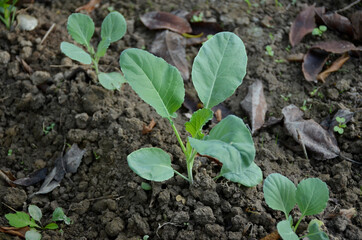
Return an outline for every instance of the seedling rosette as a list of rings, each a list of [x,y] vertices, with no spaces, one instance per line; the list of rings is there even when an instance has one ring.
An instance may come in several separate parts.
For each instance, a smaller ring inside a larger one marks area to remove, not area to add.
[[[192,169],[197,153],[210,156],[219,160],[223,165],[219,174],[216,178],[223,177],[249,187],[257,185],[262,179],[262,173],[259,167],[254,163],[255,153],[255,147],[250,132],[242,120],[235,116],[228,116],[216,125],[206,137],[202,131],[202,127],[214,116],[211,108],[219,104],[232,95],[238,86],[240,86],[246,73],[247,57],[244,45],[241,39],[233,33],[223,32],[217,34],[203,44],[193,63],[192,74],[193,84],[204,107],[193,114],[189,122],[185,123],[185,129],[192,136],[187,138],[186,143],[182,140],[173,120],[177,116],[176,112],[181,106],[184,100],[185,92],[183,80],[178,70],[160,58],[140,49],[128,49],[122,52],[120,59],[120,66],[128,82],[133,89],[143,100],[154,108],[159,115],[168,119],[184,154],[186,158],[187,170],[187,177],[172,168],[170,156],[160,148],[142,148],[128,155],[127,160],[130,167],[134,172],[143,178],[154,181],[164,181],[174,176],[174,172],[193,184],[193,178]]]

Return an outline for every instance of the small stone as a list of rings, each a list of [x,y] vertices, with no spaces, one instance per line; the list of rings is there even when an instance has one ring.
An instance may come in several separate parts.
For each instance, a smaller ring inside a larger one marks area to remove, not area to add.
[[[33,73],[30,78],[32,81],[34,85],[39,85],[46,82],[47,81],[51,79],[51,78],[49,73],[44,71],[37,71]]]
[[[27,196],[24,190],[17,188],[9,188],[4,197],[4,202],[11,207],[15,209],[17,209],[23,206],[24,202],[27,200]]]
[[[194,218],[197,223],[201,225],[204,225],[210,223],[214,223],[216,219],[215,218],[213,212],[211,208],[207,206],[201,206],[203,207],[199,207],[194,210]]]
[[[222,234],[224,231],[224,227],[221,226],[217,224],[208,224],[205,226],[205,230],[208,235],[214,237],[214,236],[219,238]]]
[[[70,66],[72,66],[73,63],[71,59],[67,57],[66,57],[62,59],[61,60],[61,65]]]
[[[0,51],[0,64],[8,64],[8,63],[10,60],[10,54],[6,51]]]
[[[201,197],[201,201],[206,205],[212,206],[217,205],[220,203],[220,199],[218,195],[215,191],[206,191],[202,193]]]
[[[250,20],[249,18],[245,16],[245,17],[238,18],[236,22],[237,22],[238,25],[246,26],[250,24]]]
[[[107,235],[111,237],[115,237],[118,236],[119,233],[122,232],[125,227],[125,223],[124,222],[121,218],[117,217],[116,218],[112,220],[113,221],[107,223],[105,228]]]
[[[72,204],[70,210],[73,211],[78,214],[81,215],[87,212],[90,206],[90,204],[89,200],[83,200],[85,201],[80,201],[82,202]]]
[[[337,100],[339,96],[339,93],[337,89],[333,88],[329,88],[327,91],[327,94],[329,98],[333,100]]]
[[[22,30],[31,31],[35,29],[35,28],[38,24],[38,20],[36,18],[29,15],[23,14],[19,14],[17,17],[18,27]]]
[[[21,50],[20,56],[22,59],[26,59],[29,58],[32,54],[32,47],[27,47],[29,46],[25,47]]]
[[[88,119],[89,119],[89,117],[87,113],[80,113],[82,114],[77,114],[75,117],[76,124],[78,128],[82,129],[86,128]]]
[[[41,169],[45,167],[46,166],[46,162],[45,161],[41,159],[37,159],[34,163],[36,169]]]
[[[176,223],[181,224],[185,223],[189,221],[190,217],[188,213],[189,212],[181,211],[180,212],[176,212],[173,218],[172,222]]]
[[[18,75],[19,71],[19,62],[17,61],[13,61],[15,62],[11,62],[8,64],[8,68],[7,72],[10,78],[11,77],[16,77],[14,76]]]

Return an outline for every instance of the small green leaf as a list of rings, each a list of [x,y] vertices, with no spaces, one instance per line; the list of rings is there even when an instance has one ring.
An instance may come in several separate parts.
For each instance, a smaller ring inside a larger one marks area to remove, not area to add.
[[[84,64],[91,64],[92,62],[91,56],[82,49],[75,45],[67,42],[62,42],[60,47],[62,52],[68,57],[72,59],[80,62]]]
[[[55,223],[50,223],[43,228],[45,229],[50,229],[55,230],[53,229],[57,229],[60,227]]]
[[[144,190],[148,191],[152,189],[152,187],[149,183],[143,182],[141,184],[141,188]]]
[[[272,173],[265,179],[263,187],[264,197],[267,204],[271,209],[283,211],[286,216],[288,216],[290,212],[294,207],[296,203],[296,186],[289,179],[282,175],[277,173]]]
[[[52,220],[52,221],[56,222],[57,221],[64,221],[68,226],[71,222],[70,218],[65,215],[62,208],[61,207],[57,207],[54,211],[53,213]]]
[[[167,118],[175,117],[177,116],[175,112],[179,109],[184,100],[185,90],[183,84],[183,80],[178,70],[169,64],[164,60],[151,54],[146,51],[138,49],[128,49],[123,51],[120,57],[120,66],[128,82],[136,93],[147,103],[155,109],[160,116]]]
[[[284,220],[280,222],[277,225],[278,232],[280,236],[281,236],[283,240],[299,240],[299,238],[295,232],[293,230],[291,226],[289,221],[288,220]]]
[[[79,13],[73,13],[68,17],[68,21],[67,26],[68,32],[76,42],[85,46],[89,47],[91,37],[93,36],[94,30],[95,29],[93,20],[87,15]]]
[[[117,12],[110,12],[106,17],[102,23],[101,30],[101,35],[102,39],[109,39],[111,43],[117,41],[123,37],[126,31],[127,24],[125,19],[121,13]]]
[[[303,216],[313,215],[322,212],[326,208],[329,197],[329,191],[327,186],[324,182],[317,178],[309,178],[301,181],[298,185],[296,192],[296,200],[299,208]]]
[[[313,221],[317,219],[315,219],[313,220],[311,221],[308,226],[308,233],[307,237],[311,240],[329,240],[327,234],[320,229],[320,223]]]
[[[32,227],[36,227],[40,228],[40,226],[35,223],[36,222],[30,220],[30,216],[24,212],[17,212],[14,214],[6,214],[5,217],[9,222],[9,223],[11,226],[19,228],[27,226]]]
[[[126,82],[125,78],[124,77],[121,73],[116,72],[106,73],[101,72],[98,76],[100,84],[105,88],[109,90],[116,90],[121,88],[122,84]]]
[[[343,123],[345,120],[345,119],[340,117],[336,117],[336,121],[339,123]]]
[[[127,161],[130,168],[137,174],[141,177],[148,180],[161,182],[169,179],[174,176],[174,172],[171,166],[171,160],[169,155],[161,149],[157,148],[143,148],[133,152],[127,157]]]
[[[42,217],[42,213],[40,209],[40,208],[35,205],[29,205],[28,210],[29,213],[32,218],[36,221],[40,222],[40,221]]]
[[[110,45],[110,39],[102,39],[99,43],[97,47],[97,49],[96,56],[99,57],[103,57],[105,54],[107,50]]]
[[[31,229],[25,233],[25,239],[28,240],[41,240],[42,235],[34,229]]]
[[[320,31],[325,32],[327,29],[328,28],[324,25],[320,25],[319,28]]]
[[[245,47],[241,39],[233,33],[227,32],[223,32],[215,35],[210,39],[204,43],[194,61],[192,71],[192,80],[200,99],[203,103],[205,107],[210,109],[226,99],[234,93],[236,89],[241,83],[246,73],[247,57]]]
[[[202,128],[208,121],[212,119],[213,115],[213,114],[212,110],[203,108],[195,112],[194,112],[189,122],[186,122],[185,125],[186,131],[187,131],[191,134],[193,138],[200,139],[201,139],[205,136],[204,135],[202,132]]]

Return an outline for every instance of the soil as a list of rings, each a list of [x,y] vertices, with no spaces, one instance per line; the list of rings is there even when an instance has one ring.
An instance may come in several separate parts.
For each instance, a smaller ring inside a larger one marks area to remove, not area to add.
[[[86,1],[38,1],[26,11],[40,21],[38,27],[30,32],[16,30],[9,32],[0,24],[0,169],[12,172],[16,178],[24,177],[36,170],[45,167],[52,168],[56,159],[61,155],[64,145],[76,143],[87,151],[76,174],[67,174],[60,186],[50,193],[29,198],[32,193],[38,191],[40,184],[24,188],[12,188],[0,181],[0,226],[8,226],[4,215],[12,211],[6,205],[20,211],[27,211],[28,204],[35,204],[42,209],[45,219],[50,219],[55,207],[62,207],[74,223],[69,226],[61,225],[62,231],[43,231],[43,239],[141,239],[148,234],[151,239],[260,239],[276,230],[276,223],[284,218],[282,214],[267,207],[263,197],[262,184],[250,189],[222,179],[215,182],[212,178],[221,168],[204,158],[197,158],[194,169],[195,184],[191,186],[179,176],[162,183],[150,182],[152,190],[146,191],[141,188],[142,179],[134,174],[127,165],[126,157],[133,151],[143,147],[160,147],[171,154],[173,166],[180,172],[186,173],[185,159],[168,122],[157,115],[155,111],[140,99],[126,83],[120,92],[107,91],[98,85],[93,70],[68,59],[60,52],[60,41],[71,41],[66,30],[67,17]],[[356,161],[362,160],[361,113],[362,68],[361,59],[351,58],[342,69],[328,77],[326,83],[308,83],[303,76],[300,63],[276,63],[276,59],[284,59],[291,53],[305,53],[308,47],[321,40],[344,38],[329,30],[320,38],[308,36],[288,53],[288,35],[291,23],[302,9],[304,2],[313,5],[314,1],[297,1],[296,5],[291,5],[289,0],[279,1],[283,6],[278,8],[272,0],[257,1],[258,7],[248,8],[244,1],[167,0],[105,1],[91,15],[97,27],[94,39],[98,41],[101,22],[108,12],[107,7],[112,7],[124,15],[128,23],[128,31],[123,39],[112,45],[100,63],[101,70],[108,72],[118,68],[119,53],[129,47],[150,48],[156,32],[147,29],[139,20],[140,15],[153,10],[170,11],[180,9],[189,11],[202,10],[206,19],[213,19],[219,22],[225,30],[233,32],[240,36],[245,43],[248,55],[248,71],[243,83],[225,103],[234,114],[248,121],[239,103],[247,94],[247,87],[257,79],[262,80],[268,105],[267,118],[282,116],[281,109],[291,103],[301,107],[305,99],[308,107],[304,117],[320,121],[343,107],[355,112],[354,119],[348,125],[343,135],[335,135],[343,155]],[[327,209],[316,217],[323,221],[330,239],[362,239],[362,167],[338,157],[331,160],[316,160],[311,153],[307,160],[301,148],[287,133],[282,123],[258,131],[254,138],[257,151],[255,162],[262,169],[264,177],[275,172],[281,173],[296,183],[307,177],[318,177],[327,183],[330,191],[330,198]],[[329,0],[316,2],[318,7],[322,5],[331,10],[335,10],[345,7],[347,3]],[[341,215],[327,220],[326,215],[355,207],[357,214],[350,219]],[[148,135],[141,135],[143,125],[148,124],[153,118],[158,124]],[[187,119],[184,115],[188,110],[181,107],[176,125],[180,130]],[[16,56],[24,60],[34,71],[31,75],[23,69]],[[57,26],[42,45],[40,41],[53,22]],[[200,46],[187,47],[189,64]],[[273,28],[264,27],[260,22],[267,16],[271,17]],[[265,45],[272,45],[275,54],[273,58],[265,54]],[[318,86],[323,97],[311,97],[308,93]],[[52,124],[56,126],[46,135],[43,128]],[[19,239],[8,235],[0,233],[0,239]],[[186,91],[194,92],[191,82],[186,82]],[[358,5],[344,13],[348,15],[362,6]],[[302,221],[301,231],[305,230],[308,221]],[[287,101],[280,97],[290,95]],[[188,135],[182,130],[182,138]]]

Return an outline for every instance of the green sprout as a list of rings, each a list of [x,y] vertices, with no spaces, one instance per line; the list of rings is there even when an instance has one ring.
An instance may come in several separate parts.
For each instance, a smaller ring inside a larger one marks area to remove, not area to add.
[[[271,46],[269,45],[268,44],[265,48],[266,52],[264,53],[272,57],[274,56],[274,52]]]
[[[275,6],[278,7],[282,7],[283,6],[282,3],[281,3],[277,0],[275,0]]]
[[[321,37],[323,34],[327,29],[328,28],[324,25],[320,25],[318,28],[314,28],[312,32],[312,35]]]
[[[9,149],[8,152],[8,154],[6,155],[11,156],[13,154],[13,150],[11,149]]]
[[[55,123],[51,123],[49,126],[45,127],[43,123],[43,131],[44,135],[46,135],[51,131],[54,129],[55,125]]]
[[[117,41],[123,37],[126,31],[126,22],[122,14],[114,11],[108,14],[102,23],[101,30],[101,40],[98,44],[96,52],[89,42],[95,30],[94,22],[89,16],[79,13],[74,13],[69,16],[68,19],[67,29],[70,36],[78,43],[82,45],[86,48],[87,52],[75,45],[67,42],[62,42],[60,46],[61,50],[66,56],[83,64],[92,64],[92,66],[95,70],[101,85],[108,90],[120,90],[121,87],[125,80],[124,76],[120,73],[116,72],[106,73],[99,71],[99,59],[104,56],[110,44]]]
[[[130,168],[142,178],[152,181],[164,181],[173,177],[175,173],[193,185],[193,167],[196,154],[209,156],[218,160],[224,164],[215,179],[222,177],[249,187],[257,185],[262,179],[261,169],[254,163],[255,153],[254,143],[249,130],[241,118],[231,115],[223,119],[211,130],[207,136],[203,133],[203,126],[213,118],[213,107],[219,104],[232,95],[241,84],[246,73],[247,57],[244,44],[238,36],[229,32],[223,32],[215,35],[203,44],[193,62],[192,75],[192,81],[204,108],[194,112],[190,120],[185,123],[185,130],[192,136],[183,141],[172,119],[177,117],[176,111],[180,108],[184,100],[185,94],[184,82],[178,70],[161,58],[155,56],[143,50],[131,48],[123,51],[120,57],[120,66],[129,84],[141,99],[153,107],[160,116],[168,120],[185,157],[187,176],[177,171],[172,168],[170,155],[161,149],[154,147],[142,148],[133,152],[127,156],[127,161]],[[209,59],[212,53],[213,58]]]
[[[309,108],[306,103],[308,101],[304,100],[303,103],[303,104],[300,108],[301,110],[305,112],[306,111],[309,109],[311,109],[312,105],[311,103],[309,106]]]
[[[291,45],[289,45],[284,49],[288,52],[292,51],[291,50]]]
[[[281,95],[280,96],[284,101],[288,102],[290,98],[290,97],[293,95],[289,93],[287,96]]]
[[[16,9],[15,4],[16,4],[18,0],[13,0],[11,4],[8,3],[11,1],[7,0],[0,0],[0,20],[5,24],[6,28],[10,30],[14,22],[16,14]]]
[[[337,120],[338,124],[337,126],[334,126],[333,130],[336,132],[340,133],[338,134],[343,134],[344,132],[344,128],[346,128],[345,119],[346,118],[340,117],[336,117],[336,122]]]
[[[317,178],[310,178],[302,180],[296,187],[294,183],[284,176],[277,173],[271,174],[265,179],[263,187],[264,197],[266,202],[269,207],[275,210],[279,210],[284,213],[286,220],[280,221],[277,225],[277,229],[280,236],[285,240],[297,240],[306,238],[316,240],[327,240],[329,239],[326,233],[321,230],[322,222],[316,219],[310,220],[308,227],[308,234],[300,238],[296,233],[298,227],[304,217],[322,213],[326,207],[329,197],[329,191],[325,182]],[[301,212],[301,216],[294,226],[293,217],[289,214],[296,204]]]
[[[9,222],[10,225],[17,228],[30,227],[30,230],[26,232],[25,237],[26,240],[40,240],[42,236],[37,230],[54,230],[60,228],[56,222],[61,221],[68,225],[71,224],[70,218],[65,215],[61,207],[59,207],[54,210],[52,217],[51,222],[43,227],[41,222],[42,214],[41,209],[35,205],[29,205],[28,209],[29,215],[24,212],[17,212],[13,214],[6,214],[5,217]]]
[[[247,4],[249,9],[252,8],[252,3],[251,5],[250,0],[245,0],[245,1]]]
[[[148,191],[152,189],[152,187],[149,183],[143,182],[141,184],[141,188],[146,191]]]
[[[96,151],[93,151],[94,158],[97,160],[100,159],[101,156],[96,153]]]
[[[190,22],[202,22],[203,20],[204,15],[203,12],[200,12],[199,15],[196,15],[196,14],[192,16],[192,19],[191,17]]]

